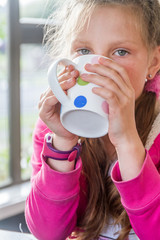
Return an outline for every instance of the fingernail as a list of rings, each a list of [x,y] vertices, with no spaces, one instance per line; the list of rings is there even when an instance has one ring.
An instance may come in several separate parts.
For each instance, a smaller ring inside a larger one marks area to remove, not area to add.
[[[74,67],[72,65],[68,65],[67,67],[66,65],[66,71],[73,71]]]
[[[85,68],[90,68],[91,64],[87,63],[85,66]]]
[[[79,76],[83,79],[86,79],[88,76],[88,74],[84,73]]]
[[[100,62],[110,61],[108,62],[112,61],[113,61],[113,60],[107,57],[101,57],[99,58]]]
[[[77,75],[77,71],[75,70],[74,69],[71,73],[72,76],[76,76]]]

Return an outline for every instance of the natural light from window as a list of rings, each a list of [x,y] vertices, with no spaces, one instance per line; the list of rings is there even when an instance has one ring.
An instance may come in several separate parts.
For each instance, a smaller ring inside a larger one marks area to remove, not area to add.
[[[9,179],[9,141],[8,120],[8,90],[7,71],[7,56],[6,52],[7,36],[7,31],[6,24],[7,20],[6,1],[4,0],[0,0],[0,97],[1,95],[0,104],[0,187],[3,183],[7,183]]]
[[[20,47],[20,104],[21,140],[21,174],[22,180],[30,179],[31,169],[30,161],[32,153],[32,135],[36,120],[38,117],[38,103],[40,95],[46,89],[48,85],[47,80],[47,67],[48,69],[47,61],[44,49],[41,44],[21,44]],[[11,179],[10,180],[11,165],[9,161],[10,157],[9,152],[9,95],[8,77],[7,70],[8,69],[7,56],[7,0],[0,0],[0,187],[8,183]],[[51,9],[49,4],[50,0],[45,1],[43,0],[19,0],[19,6],[20,18],[47,18],[50,13]]]

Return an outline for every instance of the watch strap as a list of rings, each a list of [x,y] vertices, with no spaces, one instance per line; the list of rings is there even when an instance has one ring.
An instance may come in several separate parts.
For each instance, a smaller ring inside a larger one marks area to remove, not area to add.
[[[70,161],[77,160],[79,158],[81,149],[81,144],[79,143],[73,147],[70,151],[61,151],[54,148],[52,144],[53,134],[48,133],[45,135],[45,139],[43,147],[42,155],[46,158],[51,158],[57,160],[63,161],[66,160]]]

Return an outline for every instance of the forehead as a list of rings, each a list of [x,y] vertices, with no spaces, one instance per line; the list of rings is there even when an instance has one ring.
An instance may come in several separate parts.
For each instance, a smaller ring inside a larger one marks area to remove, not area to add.
[[[85,23],[82,23],[81,28],[77,29],[76,33],[72,35],[72,41],[76,40],[77,38],[81,40],[85,39],[92,40],[93,36],[95,36],[95,40],[102,37],[108,37],[108,34],[112,34],[110,36],[111,39],[114,38],[124,37],[129,39],[132,38],[132,39],[136,37],[142,40],[142,35],[140,29],[140,25],[138,17],[133,14],[133,12],[130,7],[122,6],[124,7],[118,6],[114,6],[108,5],[106,6],[100,6],[95,8],[91,14],[90,17],[86,18],[86,19]]]

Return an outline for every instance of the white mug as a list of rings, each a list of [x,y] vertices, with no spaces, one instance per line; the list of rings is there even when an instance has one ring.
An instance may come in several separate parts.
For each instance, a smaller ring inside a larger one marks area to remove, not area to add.
[[[72,61],[66,58],[58,59],[57,61],[53,62],[48,71],[48,79],[50,87],[54,94],[61,104],[60,120],[65,129],[74,134],[78,136],[89,138],[95,138],[103,136],[108,133],[108,104],[104,99],[97,95],[92,92],[92,88],[96,86],[95,84],[84,81],[79,77],[77,79],[77,83],[73,87],[68,90],[66,95],[62,89],[58,81],[57,70],[58,64],[61,63],[65,65],[73,65],[80,73],[80,74],[84,73],[88,73],[84,67],[87,63],[92,63],[90,64],[98,63],[98,59],[100,55],[89,54],[91,55],[83,55],[79,56]]]

